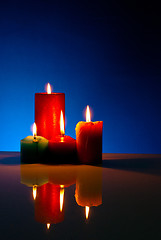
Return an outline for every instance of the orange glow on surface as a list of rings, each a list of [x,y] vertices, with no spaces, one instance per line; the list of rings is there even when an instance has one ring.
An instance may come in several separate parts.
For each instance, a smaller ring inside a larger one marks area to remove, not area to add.
[[[33,136],[36,137],[37,133],[37,127],[35,122],[34,121],[33,128]]]
[[[64,121],[63,111],[61,109],[60,120],[60,131],[61,135],[64,135],[65,134]]]
[[[63,208],[64,198],[64,188],[61,188],[60,191],[60,210],[62,213]],[[62,185],[61,184],[61,186],[62,186]]]
[[[37,186],[35,184],[33,187],[33,198],[35,201],[37,194]]]
[[[87,105],[86,112],[86,122],[90,122],[91,120],[91,115],[89,107],[89,105]]]
[[[89,215],[89,213],[90,207],[86,206],[85,207],[85,211],[86,219],[88,219]]]
[[[48,82],[47,87],[47,94],[51,94],[51,86]]]
[[[50,227],[50,223],[47,223],[47,229],[51,228]]]

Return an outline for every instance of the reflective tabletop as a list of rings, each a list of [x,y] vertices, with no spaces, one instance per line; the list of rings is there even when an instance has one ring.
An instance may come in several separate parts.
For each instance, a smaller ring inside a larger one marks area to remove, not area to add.
[[[161,234],[161,155],[135,154],[103,154],[103,163],[101,166],[79,165],[57,165],[35,164],[20,164],[20,152],[0,152],[0,238],[3,239],[102,239],[151,239],[160,240]]]

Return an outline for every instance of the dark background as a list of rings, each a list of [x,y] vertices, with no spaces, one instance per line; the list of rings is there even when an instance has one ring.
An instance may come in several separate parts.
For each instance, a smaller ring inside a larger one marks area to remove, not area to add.
[[[150,153],[161,153],[161,82],[161,22],[159,1],[51,1],[45,0],[23,1],[19,0],[7,1],[0,2],[0,113],[0,122],[1,130],[0,151],[19,151],[20,139],[32,134],[30,128],[34,120],[34,93],[45,91],[44,87],[47,82],[51,83],[55,92],[64,92],[66,96],[66,134],[75,137],[75,127],[77,122],[85,119],[84,110],[88,103],[92,109],[93,113],[92,121],[103,120],[104,124],[103,135],[103,152]]]

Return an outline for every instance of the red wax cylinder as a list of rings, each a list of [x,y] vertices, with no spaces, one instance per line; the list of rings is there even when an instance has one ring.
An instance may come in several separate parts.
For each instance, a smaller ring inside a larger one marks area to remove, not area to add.
[[[79,122],[76,126],[76,141],[78,156],[80,163],[85,164],[98,164],[102,163],[102,133],[103,123],[102,121],[99,121],[95,122]]]
[[[59,135],[61,136],[56,136],[54,139],[50,140],[48,146],[48,150],[49,162],[53,164],[56,163],[68,163],[66,164],[73,163],[77,163],[77,157],[76,144],[76,140],[70,137],[65,135],[63,136]]]
[[[54,223],[55,224],[63,221],[64,219],[64,208],[63,208],[61,213],[60,208],[60,189],[62,189],[58,186],[53,185],[53,184],[48,183],[37,188],[37,196],[35,200],[35,220],[38,222],[44,223],[45,224],[50,223],[50,224]]]
[[[35,122],[37,126],[37,135],[42,136],[47,139],[49,140],[51,139],[55,136],[60,134],[60,115],[62,109],[63,115],[65,115],[65,94],[63,93],[50,93],[52,94],[44,93],[36,93],[35,96]]]

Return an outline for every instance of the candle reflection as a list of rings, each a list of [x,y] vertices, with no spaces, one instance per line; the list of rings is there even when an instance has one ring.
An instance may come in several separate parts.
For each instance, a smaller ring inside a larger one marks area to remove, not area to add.
[[[85,166],[79,166],[79,171],[77,177],[76,184],[75,197],[77,204],[83,207],[85,207],[85,211],[86,219],[88,219],[89,215],[90,207],[102,205],[102,169],[101,167]]]
[[[64,219],[64,213],[63,208],[61,212],[60,209],[60,186],[55,185],[50,183],[48,183],[37,188],[37,197],[35,201],[35,220],[38,222],[46,224],[51,223],[49,224],[54,224],[62,222]]]
[[[57,166],[52,166],[36,164],[28,165],[21,165],[21,183],[33,188],[33,196],[35,208],[35,220],[46,225],[48,230],[52,224],[60,223],[64,220],[65,202],[65,187],[68,192],[68,187],[76,183],[75,195],[76,203],[81,206],[85,209],[85,218],[89,220],[90,212],[90,208],[94,206],[98,206],[102,204],[102,167],[86,166],[75,166],[73,165],[69,166],[65,165]]]

